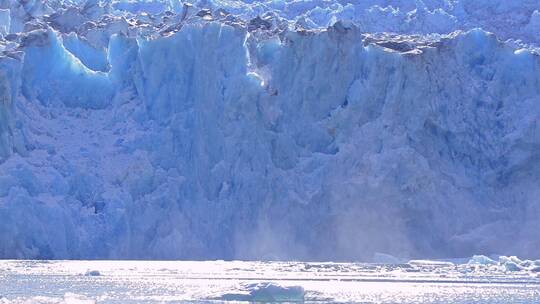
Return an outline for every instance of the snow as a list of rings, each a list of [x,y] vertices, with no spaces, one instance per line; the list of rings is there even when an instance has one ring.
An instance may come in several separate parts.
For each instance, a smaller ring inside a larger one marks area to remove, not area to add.
[[[349,1],[192,1],[190,5],[158,0],[150,1],[1,2],[0,25],[5,27],[0,64],[0,258],[244,259],[385,260],[395,256],[401,260],[469,256],[475,253],[515,255],[538,259],[540,175],[539,147],[540,62],[537,31],[540,9],[537,1],[367,1],[360,3]],[[518,261],[498,262],[509,270],[524,268]],[[483,264],[486,260],[478,259],[471,264]]]

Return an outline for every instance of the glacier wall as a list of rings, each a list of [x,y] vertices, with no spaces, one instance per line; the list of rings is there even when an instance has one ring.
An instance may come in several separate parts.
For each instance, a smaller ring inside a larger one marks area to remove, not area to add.
[[[539,250],[540,144],[540,58],[534,39],[525,42],[505,41],[481,29],[443,33],[425,35],[375,32],[342,20],[320,28],[300,28],[280,19],[253,19],[249,24],[229,14],[220,17],[215,1],[208,11],[164,2],[102,4],[92,0],[81,6],[34,6],[23,8],[10,4],[12,19],[17,23],[14,11],[21,10],[36,16],[4,39],[0,66],[0,258],[263,259],[370,260],[377,251],[404,257],[459,257],[478,253],[515,254],[537,258]],[[246,19],[262,1],[234,13]],[[520,8],[534,16],[534,2],[523,1]],[[363,12],[381,9],[375,2]],[[362,5],[347,4],[359,11]],[[174,12],[158,13],[167,8]]]

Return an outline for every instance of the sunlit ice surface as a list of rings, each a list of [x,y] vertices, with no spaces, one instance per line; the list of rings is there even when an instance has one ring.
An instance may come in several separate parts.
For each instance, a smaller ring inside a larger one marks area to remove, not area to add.
[[[481,265],[442,263],[423,261],[398,264],[322,263],[286,262],[203,261],[197,262],[173,261],[18,261],[0,261],[0,303],[214,303],[253,302],[404,303],[540,303],[540,276],[538,272],[524,271],[512,271],[493,265]]]

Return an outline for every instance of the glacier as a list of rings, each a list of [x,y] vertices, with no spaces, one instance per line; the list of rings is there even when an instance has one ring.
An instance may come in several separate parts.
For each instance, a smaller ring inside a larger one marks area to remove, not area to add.
[[[369,261],[379,256],[406,258],[443,258],[498,254],[540,258],[540,226],[540,4],[537,0],[503,1],[398,1],[370,0],[202,1],[20,1],[2,0],[0,10],[0,258],[77,259],[279,259]]]

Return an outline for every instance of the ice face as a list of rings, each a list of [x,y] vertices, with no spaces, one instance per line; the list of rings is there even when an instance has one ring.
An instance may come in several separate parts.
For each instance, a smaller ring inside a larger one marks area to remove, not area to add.
[[[23,155],[26,153],[22,143],[24,137],[20,132],[20,127],[16,126],[15,109],[16,99],[19,93],[20,81],[21,78],[20,73],[21,66],[19,61],[15,58],[5,57],[1,57],[0,60],[0,161],[6,160],[12,153],[16,151]]]
[[[72,32],[71,33],[62,37],[63,45],[69,53],[73,54],[76,58],[80,60],[83,65],[94,71],[107,72],[109,69],[106,50],[107,49],[94,46],[89,42],[85,39],[80,39],[82,38],[78,36]]]
[[[181,4],[167,1],[58,3],[23,5],[8,1],[0,6],[11,11],[11,36],[6,34],[0,72],[0,257],[35,258],[289,259],[369,260],[375,256],[416,257],[449,257],[496,253],[538,256],[540,176],[538,118],[540,114],[540,62],[535,35],[527,36],[525,28],[535,28],[535,3],[523,0],[519,6],[497,2],[485,3],[493,18],[472,11],[477,2],[397,2],[393,7],[382,1],[364,4],[303,1],[238,3],[220,2]],[[518,26],[504,27],[505,17],[531,17]],[[494,30],[495,34],[479,29],[451,32],[479,25]],[[17,19],[20,11],[35,17]],[[509,37],[524,41],[500,41]]]
[[[21,41],[25,51],[22,80],[22,93],[28,100],[36,100],[44,104],[63,104],[69,107],[96,108],[103,108],[109,103],[113,93],[112,87],[108,76],[101,72],[91,70],[63,46],[61,38],[54,31],[36,30],[26,34]]]
[[[0,33],[3,36],[7,35],[10,31],[10,22],[11,24],[10,15],[10,10],[6,9],[0,9]]]

